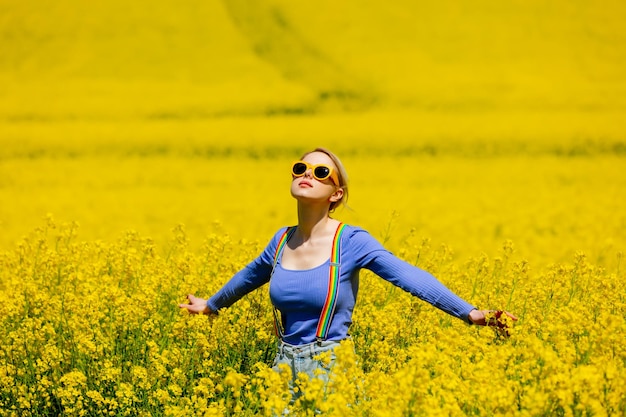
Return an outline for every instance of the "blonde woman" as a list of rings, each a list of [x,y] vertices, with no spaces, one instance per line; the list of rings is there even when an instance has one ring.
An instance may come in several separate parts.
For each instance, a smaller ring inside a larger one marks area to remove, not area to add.
[[[208,300],[188,294],[188,304],[179,305],[192,313],[212,314],[231,305],[248,293],[269,282],[270,297],[275,309],[275,327],[279,337],[275,368],[286,362],[292,369],[292,382],[300,371],[312,376],[327,379],[327,367],[314,358],[321,353],[333,349],[349,336],[352,314],[357,299],[359,270],[364,268],[449,314],[470,324],[486,325],[489,311],[479,309],[457,296],[430,274],[396,257],[388,251],[366,231],[358,227],[344,224],[330,217],[330,213],[340,204],[345,203],[348,196],[347,175],[339,159],[331,152],[320,147],[303,155],[301,160],[292,165],[291,195],[297,200],[298,223],[295,227],[283,228],[276,233],[260,256],[250,263]],[[513,315],[506,313],[513,320],[517,320]]]

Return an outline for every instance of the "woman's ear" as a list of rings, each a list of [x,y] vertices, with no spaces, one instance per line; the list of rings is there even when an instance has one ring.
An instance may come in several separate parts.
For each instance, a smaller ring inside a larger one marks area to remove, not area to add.
[[[337,202],[341,200],[344,194],[344,190],[341,188],[337,188],[335,192],[329,197],[329,202],[334,203],[332,202]]]

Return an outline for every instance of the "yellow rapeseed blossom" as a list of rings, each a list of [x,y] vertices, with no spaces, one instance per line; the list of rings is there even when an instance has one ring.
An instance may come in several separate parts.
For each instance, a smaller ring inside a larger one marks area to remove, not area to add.
[[[465,297],[472,292],[481,305],[507,305],[521,317],[516,324],[503,315],[497,318],[510,326],[507,337],[496,327],[470,327],[448,317],[365,271],[362,275],[360,298],[355,312],[351,338],[338,348],[328,384],[301,376],[297,388],[304,395],[290,405],[289,372],[276,373],[271,368],[275,344],[271,332],[271,308],[266,294],[257,291],[215,317],[183,315],[175,307],[188,288],[216,290],[232,273],[245,263],[238,254],[233,262],[220,256],[224,273],[212,276],[205,258],[218,255],[226,244],[250,256],[260,248],[258,244],[215,243],[221,238],[211,237],[213,243],[198,254],[179,245],[169,258],[157,256],[139,235],[131,232],[112,244],[71,241],[57,248],[43,229],[36,230],[12,251],[2,253],[2,297],[9,306],[0,358],[2,415],[30,415],[34,409],[69,415],[86,415],[96,410],[109,415],[130,415],[139,409],[145,414],[181,415],[190,412],[199,415],[272,415],[287,410],[305,415],[321,412],[328,415],[511,415],[578,414],[611,415],[623,413],[626,403],[623,337],[626,331],[623,271],[594,265],[584,253],[577,253],[570,263],[556,263],[534,271],[527,262],[516,260],[511,243],[505,243],[498,260],[482,255],[458,268],[446,249],[429,253],[422,245],[419,263],[434,265],[448,284]],[[68,225],[57,225],[49,218],[47,228],[63,234]],[[125,264],[127,250],[129,257],[141,260],[131,267]],[[177,245],[185,240],[178,228]],[[319,361],[331,359],[321,354]]]

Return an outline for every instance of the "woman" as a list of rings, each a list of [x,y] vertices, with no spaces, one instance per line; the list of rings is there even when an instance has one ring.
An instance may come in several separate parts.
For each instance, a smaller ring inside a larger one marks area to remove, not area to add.
[[[358,227],[343,224],[329,216],[336,206],[346,202],[348,195],[346,172],[338,158],[326,149],[319,148],[307,153],[292,166],[291,194],[297,200],[298,226],[279,230],[260,256],[235,275],[227,284],[208,300],[188,295],[189,303],[179,305],[192,313],[211,314],[231,305],[246,294],[270,281],[270,297],[275,309],[275,326],[279,337],[275,369],[282,363],[286,363],[292,368],[292,381],[300,371],[312,376],[327,379],[327,367],[313,358],[325,351],[332,350],[347,337],[358,289],[358,274],[361,267],[370,270],[386,280],[469,324],[486,325],[489,311],[479,310],[453,293],[430,274],[396,257],[384,248],[366,231]],[[518,319],[506,313],[513,321]]]

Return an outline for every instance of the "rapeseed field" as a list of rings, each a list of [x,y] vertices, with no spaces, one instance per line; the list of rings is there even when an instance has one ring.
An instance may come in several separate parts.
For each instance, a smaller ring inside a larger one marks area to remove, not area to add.
[[[626,416],[626,280],[624,257],[626,246],[626,78],[624,6],[621,2],[467,2],[451,0],[427,4],[405,1],[290,2],[286,1],[79,2],[75,0],[21,2],[9,0],[0,7],[0,416],[269,416],[288,408],[293,415],[366,416]],[[323,145],[338,153],[351,176],[349,205],[332,215],[347,223],[362,226],[398,256],[430,272],[465,299],[482,308],[507,309],[519,317],[508,336],[489,327],[469,327],[363,270],[350,340],[341,347],[329,386],[303,380],[304,396],[289,406],[288,382],[271,369],[275,345],[267,287],[259,289],[210,319],[182,314],[177,306],[189,292],[208,297],[257,255],[278,228],[297,222],[294,200],[289,195],[289,165],[306,150]]]

